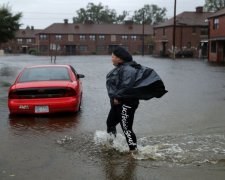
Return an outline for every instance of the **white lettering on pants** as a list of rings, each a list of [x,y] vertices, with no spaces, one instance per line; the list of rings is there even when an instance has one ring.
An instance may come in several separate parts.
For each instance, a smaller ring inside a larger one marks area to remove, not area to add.
[[[123,105],[122,108],[122,114],[121,112],[122,118],[122,124],[124,131],[124,133],[127,137],[128,141],[128,145],[136,145],[136,143],[134,143],[132,138],[131,135],[132,132],[129,130],[127,130],[128,126],[127,128],[127,119],[129,116],[127,113],[128,109],[132,108],[129,106]]]

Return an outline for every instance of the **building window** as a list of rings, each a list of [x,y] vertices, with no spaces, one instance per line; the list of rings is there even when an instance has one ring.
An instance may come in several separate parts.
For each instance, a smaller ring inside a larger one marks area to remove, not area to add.
[[[73,41],[73,35],[68,35],[68,41],[71,42]]]
[[[95,35],[89,35],[89,39],[93,41],[95,41]]]
[[[61,50],[61,46],[59,44],[51,43],[49,47],[50,50]]]
[[[88,50],[86,49],[88,49],[86,45],[80,45],[79,48],[79,50],[83,52],[86,51]]]
[[[47,35],[45,34],[41,34],[40,36],[40,40],[47,40]]]
[[[32,39],[28,38],[30,39],[26,39],[27,44],[28,43],[32,43]]]
[[[219,19],[217,18],[216,17],[213,21],[213,29],[218,29],[219,27]]]
[[[46,45],[40,45],[39,49],[41,53],[42,52],[47,52],[48,50],[48,46]]]
[[[55,39],[57,40],[61,40],[62,39],[62,35],[55,35]]]
[[[22,44],[23,40],[22,38],[18,38],[17,41],[19,44]]]
[[[80,40],[85,40],[85,35],[80,35]]]
[[[105,35],[99,35],[99,40],[105,40]]]
[[[116,40],[116,35],[111,35],[111,42],[115,42]]]
[[[106,51],[106,46],[100,45],[98,46],[97,47],[97,52],[101,52],[104,51],[102,52]]]
[[[131,41],[132,40],[136,41],[137,40],[137,36],[136,35],[132,35],[131,37]]]
[[[211,51],[212,53],[216,53],[217,46],[216,41],[212,41],[211,44]]]
[[[201,28],[200,33],[200,35],[208,35],[208,28]]]
[[[122,35],[121,39],[122,37],[122,40],[128,40],[128,36],[126,35]]]

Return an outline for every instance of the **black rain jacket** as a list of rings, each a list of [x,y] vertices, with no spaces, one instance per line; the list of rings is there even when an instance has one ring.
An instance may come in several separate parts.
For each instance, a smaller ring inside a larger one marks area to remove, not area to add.
[[[148,67],[146,67],[136,63],[135,61],[131,61],[133,62],[128,62],[121,64],[117,66],[107,74],[106,79],[106,85],[108,93],[110,99],[114,99],[122,100],[131,99],[148,100],[154,97],[159,98],[163,96],[164,94],[168,92],[165,88],[165,87],[163,82],[157,73],[152,69]]]

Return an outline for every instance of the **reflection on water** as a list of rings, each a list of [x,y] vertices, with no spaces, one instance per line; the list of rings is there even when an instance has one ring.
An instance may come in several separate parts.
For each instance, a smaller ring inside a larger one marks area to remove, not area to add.
[[[45,133],[43,134],[50,132],[58,131],[58,132],[62,131],[66,131],[68,129],[72,127],[76,127],[79,122],[79,113],[75,114],[63,114],[47,115],[49,116],[43,115],[38,116],[24,115],[10,115],[9,118],[9,123],[12,129],[17,131],[18,132],[22,132],[25,130],[30,130],[37,133]]]
[[[15,70],[17,69],[15,67],[11,67],[6,65],[7,66],[0,67],[0,76],[12,76],[16,74],[15,72],[17,72]]]
[[[107,179],[112,180],[127,180],[136,179],[135,176],[136,173],[135,170],[137,166],[135,159],[128,155],[126,156],[116,155],[116,153],[109,153],[103,152],[102,161],[104,169]]]

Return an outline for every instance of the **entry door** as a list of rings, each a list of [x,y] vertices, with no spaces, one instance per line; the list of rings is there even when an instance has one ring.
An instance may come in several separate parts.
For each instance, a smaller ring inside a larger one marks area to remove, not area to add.
[[[27,53],[27,46],[22,46],[22,53],[25,54]]]
[[[66,45],[66,54],[69,55],[75,55],[76,53],[76,45]]]
[[[166,56],[167,46],[167,42],[162,42],[162,49],[161,56],[165,57]]]
[[[223,61],[224,57],[224,43],[220,42],[218,44],[217,59],[218,63],[219,62]]]
[[[222,60],[224,63],[225,59],[225,42],[223,42],[223,58]]]

